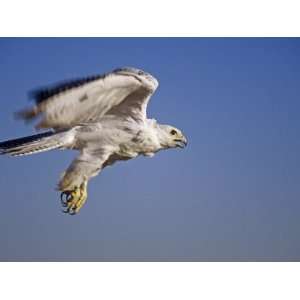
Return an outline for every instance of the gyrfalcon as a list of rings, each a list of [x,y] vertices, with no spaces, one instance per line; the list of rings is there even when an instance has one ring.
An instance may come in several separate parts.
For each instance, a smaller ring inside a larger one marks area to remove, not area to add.
[[[62,82],[51,86],[33,91],[31,95],[35,101],[35,106],[19,111],[16,116],[26,121],[40,119],[35,128],[49,131],[0,143],[0,153],[14,156],[27,155],[54,149],[71,149],[78,150],[79,154],[63,174],[58,184],[58,189],[61,193],[61,200],[65,213],[76,215],[87,199],[87,185],[88,181],[106,167],[118,161],[132,159],[139,155],[152,156],[159,150],[178,147],[182,148],[187,145],[187,139],[180,130],[172,126],[159,124],[156,120],[147,118],[146,111],[149,100],[158,86],[158,82],[151,74],[135,68],[124,67],[103,75],[91,76],[86,78]]]

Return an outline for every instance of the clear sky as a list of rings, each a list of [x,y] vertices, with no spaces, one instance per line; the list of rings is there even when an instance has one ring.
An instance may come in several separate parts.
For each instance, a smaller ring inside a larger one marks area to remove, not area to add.
[[[0,156],[1,209],[0,214],[0,261],[61,261],[170,260],[175,261],[300,260],[300,117],[300,39],[170,39],[166,38],[144,39],[115,38],[79,39],[36,39],[0,39],[1,124],[0,140],[34,134],[33,128],[13,119],[13,112],[28,105],[28,90],[70,78],[102,73],[123,66],[132,66],[146,70],[158,78],[160,85],[148,107],[149,116],[179,128],[188,136],[189,144],[186,149],[162,151],[152,158],[142,157],[107,168],[89,183],[89,199],[78,216],[69,216],[60,212],[59,193],[54,190],[60,174],[68,165],[76,153],[69,151],[54,151],[18,158]]]

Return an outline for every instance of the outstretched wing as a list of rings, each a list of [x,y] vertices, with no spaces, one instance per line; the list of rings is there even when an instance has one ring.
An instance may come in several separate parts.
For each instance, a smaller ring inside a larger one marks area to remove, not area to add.
[[[157,80],[152,76],[144,71],[132,68],[121,68],[107,74],[66,82],[56,85],[51,88],[34,91],[32,94],[36,104],[33,108],[21,111],[18,116],[26,120],[31,120],[41,115],[41,120],[37,127],[40,128],[51,128],[60,129],[73,127],[81,123],[94,122],[98,121],[106,114],[113,114],[123,116],[129,116],[135,119],[141,119],[146,118],[146,110],[149,99],[158,86]]]

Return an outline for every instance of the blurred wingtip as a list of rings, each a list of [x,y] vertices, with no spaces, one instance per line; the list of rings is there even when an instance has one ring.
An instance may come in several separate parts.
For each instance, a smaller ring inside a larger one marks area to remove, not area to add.
[[[25,120],[23,121],[28,122],[32,120],[38,115],[38,111],[36,107],[32,107],[34,108],[26,108],[21,110],[14,113],[14,118],[17,120]]]

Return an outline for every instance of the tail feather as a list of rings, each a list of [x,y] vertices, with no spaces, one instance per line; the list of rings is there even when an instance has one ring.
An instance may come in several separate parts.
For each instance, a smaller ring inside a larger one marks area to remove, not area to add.
[[[27,155],[36,153],[50,150],[60,148],[66,146],[66,143],[70,142],[69,136],[67,132],[56,133],[51,131],[43,133],[25,137],[5,141],[0,143],[0,154],[7,154],[13,156]]]

